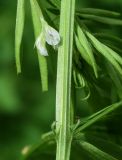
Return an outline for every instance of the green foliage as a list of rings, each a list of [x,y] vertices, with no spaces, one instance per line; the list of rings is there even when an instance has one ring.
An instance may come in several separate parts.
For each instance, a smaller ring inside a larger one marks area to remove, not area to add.
[[[113,66],[118,70],[120,74],[122,74],[122,70],[119,64],[120,62],[121,64],[121,57],[115,52],[103,44],[101,43],[93,36],[88,32],[86,32],[87,36],[89,37],[92,42],[92,43],[98,52],[99,52],[109,61],[110,61]]]
[[[99,16],[97,15],[102,16],[115,17],[119,17],[120,15],[120,13],[112,11],[105,10],[103,9],[89,8],[81,8],[78,12],[82,14],[90,14],[95,15]]]
[[[94,15],[82,14],[80,14],[81,17],[86,19],[93,20],[97,22],[100,22],[105,24],[116,25],[122,25],[122,20],[121,20],[110,18],[103,17]]]
[[[17,11],[16,22],[15,39],[15,49],[17,72],[17,73],[21,73],[21,69],[20,54],[20,47],[23,33],[24,25],[24,17],[25,13],[24,4],[24,0],[18,0]],[[35,38],[36,40],[37,38],[41,32],[41,27],[42,27],[41,25],[40,18],[43,17],[41,10],[38,4],[35,0],[30,0],[31,7],[32,13],[33,22],[34,26]],[[47,91],[48,89],[48,79],[47,66],[47,62],[46,58],[38,54],[39,64],[40,72],[41,76],[42,88],[43,91]]]
[[[96,159],[99,160],[105,159],[106,160],[111,160],[109,159],[113,160],[117,160],[117,159],[106,153],[102,151],[96,147],[91,144],[87,142],[81,142],[83,141],[80,142],[81,148],[82,149],[84,149],[87,153],[90,158],[94,160]]]
[[[110,106],[106,107],[98,112],[93,114],[93,115],[85,119],[84,125],[83,122],[82,118],[80,123],[79,121],[78,127],[79,126],[80,126],[76,131],[76,133],[82,132],[82,130],[83,130],[95,123],[99,120],[103,118],[109,113],[113,111],[122,105],[122,102],[121,102],[114,104]],[[83,124],[82,125],[82,126],[79,125]]]
[[[113,143],[109,140],[103,137],[103,138],[96,134],[95,136],[92,132],[91,134],[87,133],[86,132],[85,137],[86,141],[92,144],[97,147],[101,150],[107,153],[113,157],[115,157],[117,159],[121,159],[122,155],[122,147],[118,145]]]
[[[16,75],[14,60],[14,45],[13,47],[16,6],[16,1],[11,1],[0,1],[1,18],[0,25],[1,32],[0,39],[1,56],[0,59],[0,121],[0,159],[6,160],[10,159],[15,160],[35,160],[41,159],[54,160],[56,156],[56,144],[60,145],[58,153],[63,150],[63,157],[65,151],[69,156],[71,144],[71,160],[92,160],[110,159],[117,160],[122,159],[122,131],[121,127],[122,115],[121,109],[122,103],[122,43],[121,30],[122,20],[121,16],[122,2],[118,0],[114,1],[100,1],[94,0],[93,2],[85,0],[76,0],[75,17],[75,26],[73,30],[73,23],[74,9],[70,3],[70,0],[66,1],[69,5],[65,4],[61,10],[60,0],[38,0],[22,1],[18,1],[15,34],[15,51],[17,71],[19,74],[23,65],[22,74],[19,76]],[[42,25],[39,17],[43,17],[48,24],[58,30],[60,27],[61,42],[59,46],[58,63],[57,62],[57,51],[46,44],[46,48],[50,54],[49,57],[43,57],[38,53],[33,55],[35,42],[42,30]],[[64,106],[57,113],[57,121],[54,117],[55,101],[55,94],[60,101],[57,101],[58,106]],[[55,93],[56,69],[58,75],[57,82],[59,93]],[[39,71],[39,69],[41,74],[42,90],[49,92],[41,93]],[[70,144],[65,145],[68,136],[70,137]],[[53,121],[54,121],[52,131],[48,132]],[[59,128],[59,118],[63,127]],[[69,104],[68,99],[71,99],[71,108]],[[72,37],[74,31],[74,42],[72,46],[73,38]],[[62,13],[61,25],[59,21]],[[39,61],[39,68],[38,70],[37,58]],[[26,12],[26,21],[23,20]],[[63,115],[61,120],[59,115]],[[34,30],[35,37],[32,35]],[[72,92],[70,96],[70,87]],[[71,112],[71,121],[69,120]],[[69,135],[67,135],[67,127]],[[64,132],[66,133],[64,137]],[[21,52],[21,61],[20,59]],[[68,104],[69,106],[67,111]],[[47,132],[46,134],[42,133]]]
[[[87,118],[81,119],[81,121],[77,121],[79,122],[74,126],[73,125],[73,130],[74,138],[77,142],[77,143],[81,145],[82,149],[83,149],[87,152],[86,153],[90,155],[90,157],[94,159],[97,158],[98,160],[103,158],[110,159],[110,158],[114,160],[115,159],[114,156],[112,156],[99,149],[99,146],[102,146],[99,144],[99,140],[102,144],[103,142],[105,146],[112,145],[116,148],[118,149],[119,157],[121,154],[122,148],[119,146],[115,145],[110,142],[106,142],[103,140],[96,139],[96,142],[98,146],[98,148],[91,144],[87,142],[92,137],[88,131],[89,131],[88,128],[90,127],[98,121],[102,119],[105,119],[105,115],[107,118],[107,115],[122,105],[122,102],[121,102],[114,104],[110,106],[106,107],[105,108],[101,110],[96,113],[95,113]],[[55,147],[56,139],[54,138],[55,136],[56,135],[52,132],[49,133],[43,136],[42,137],[39,143],[33,146],[28,149],[27,153],[25,153],[25,159],[27,159],[30,157],[37,158],[40,153],[45,153],[46,149],[48,151],[51,145],[53,149],[52,151],[51,149],[52,156],[55,152],[55,148],[53,148],[54,145]],[[87,129],[87,130],[84,135],[83,131],[85,130],[83,129]],[[109,148],[107,148],[107,149],[110,153]],[[94,143],[94,141],[90,141],[93,143]],[[116,158],[116,152],[115,153],[114,151],[115,155]],[[49,154],[48,152],[47,154]],[[84,158],[85,160],[85,157]]]
[[[93,66],[94,72],[96,77],[98,77],[97,70],[97,68],[94,56],[93,55],[92,49],[84,33],[80,27],[81,26],[77,26],[77,32],[79,40],[81,45],[83,45],[83,47],[86,52],[85,53],[83,52],[82,54],[86,54],[87,55],[87,59],[86,57],[87,61],[91,61],[89,63]]]
[[[20,54],[20,50],[22,38],[24,26],[24,18],[25,20],[24,16],[25,18],[24,3],[25,3],[24,0],[18,0],[17,9],[16,23],[15,36],[15,53],[16,61],[17,73],[21,73],[21,69]]]

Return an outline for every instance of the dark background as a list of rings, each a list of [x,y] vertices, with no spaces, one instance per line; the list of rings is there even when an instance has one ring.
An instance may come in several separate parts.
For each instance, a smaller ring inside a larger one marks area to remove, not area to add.
[[[33,144],[37,142],[41,135],[43,133],[50,130],[50,127],[55,117],[55,82],[56,72],[51,70],[50,62],[48,63],[50,72],[49,77],[49,91],[42,94],[41,87],[40,77],[38,65],[37,55],[34,50],[34,38],[31,18],[30,11],[30,7],[27,3],[26,8],[26,22],[24,31],[24,35],[22,45],[22,53],[21,57],[22,63],[22,75],[17,76],[16,72],[14,50],[14,40],[15,24],[16,10],[17,0],[0,0],[0,160],[17,160],[21,159],[21,151],[24,146]],[[108,9],[117,11],[122,12],[122,0],[82,0],[77,1],[77,7],[94,7]],[[116,31],[122,39],[122,36],[119,27]],[[56,71],[56,55],[54,55],[55,62],[54,65]],[[29,1],[25,2],[28,3]]]

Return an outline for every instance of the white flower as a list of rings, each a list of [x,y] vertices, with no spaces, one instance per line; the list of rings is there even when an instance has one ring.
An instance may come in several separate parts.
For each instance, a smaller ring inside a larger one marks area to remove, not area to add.
[[[47,25],[45,29],[46,33],[46,36],[45,34],[46,40],[46,42],[50,45],[54,46],[54,47],[58,45],[60,42],[60,36],[58,32],[53,28],[48,25],[48,27]]]
[[[45,46],[45,39],[43,33],[41,33],[37,39],[35,43],[36,46],[40,54],[44,56],[48,56],[48,54],[47,50]]]
[[[38,38],[37,39],[35,43],[36,46],[40,54],[44,56],[48,56],[48,54],[45,44],[46,46],[46,43],[54,47],[54,49],[57,48],[57,47],[60,42],[60,36],[58,32],[53,28],[47,24],[47,23],[44,19],[40,18],[42,25],[42,31]]]

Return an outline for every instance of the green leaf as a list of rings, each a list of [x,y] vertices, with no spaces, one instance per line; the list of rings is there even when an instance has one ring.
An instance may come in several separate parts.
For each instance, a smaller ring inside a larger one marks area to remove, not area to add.
[[[84,8],[80,9],[79,11],[76,11],[80,13],[91,14],[99,16],[102,15],[102,16],[106,16],[110,17],[108,16],[112,17],[116,17],[120,16],[120,13],[112,11],[102,9],[92,8]]]
[[[40,8],[37,2],[38,1],[32,0],[30,0],[32,15],[33,22],[35,35],[35,39],[38,37],[41,32],[41,27],[42,27],[40,19],[41,16],[43,19],[43,16]],[[42,89],[43,91],[47,91],[48,89],[48,75],[47,66],[47,62],[46,57],[43,56],[38,53],[39,66],[40,70],[41,78],[42,85]]]
[[[122,25],[122,20],[113,18],[110,18],[99,16],[87,14],[78,14],[79,16],[86,19],[93,20],[97,22],[98,22],[111,25]]]
[[[91,64],[94,70],[95,76],[98,77],[97,68],[96,62],[93,54],[92,49],[89,42],[88,41],[83,31],[80,27],[81,26],[77,25],[77,32],[79,41],[85,50],[91,62]]]
[[[122,39],[116,36],[111,35],[106,33],[95,33],[94,36],[98,37],[96,38],[107,39],[113,42],[114,40],[114,42],[122,44]]]
[[[119,76],[113,67],[110,63],[105,62],[105,65],[109,75],[113,82],[117,90],[116,90],[118,94],[118,95],[122,100],[122,83]]]
[[[122,105],[122,101],[121,101],[117,103],[116,103],[104,108],[104,109],[101,110],[96,113],[95,113],[89,117],[85,119],[84,124],[82,122],[82,119],[80,124],[79,122],[79,128],[75,131],[75,135],[76,134],[82,131],[95,123],[101,119],[105,116],[113,111]],[[81,127],[80,125],[81,124]]]
[[[121,159],[122,157],[122,147],[114,143],[105,137],[105,139],[100,137],[101,136],[99,132],[98,131],[97,135],[95,134],[94,136],[93,134],[88,132],[89,133],[85,133],[85,140],[90,143],[94,145],[103,151],[108,153],[112,156],[118,159]]]
[[[76,36],[75,35],[75,40],[77,48],[82,58],[90,65],[92,65],[89,57],[87,53],[86,52],[86,51],[83,46],[79,41],[78,37]]]
[[[24,0],[18,0],[17,7],[16,23],[15,32],[15,50],[16,66],[18,75],[20,72],[21,74],[21,69],[20,54],[20,50],[22,38],[23,34],[24,26],[25,13],[24,8]]]
[[[119,46],[119,48],[112,44],[105,44],[112,49],[113,50],[114,50],[119,53],[122,54],[122,48],[121,50]]]
[[[116,59],[117,62],[122,65],[122,57],[110,48],[107,46],[103,44],[104,47],[109,53],[110,54],[112,55],[114,59]]]
[[[87,154],[92,158],[90,159],[97,160],[117,160],[117,159],[105,152],[104,152],[95,146],[89,143],[84,141],[80,141],[79,143],[83,150],[84,149],[85,150]]]
[[[117,69],[119,73],[122,74],[122,69],[117,61],[120,61],[120,57],[114,52],[115,53],[111,52],[111,50],[107,48],[109,47],[107,47],[95,38],[93,35],[86,31],[87,36],[88,36],[91,41],[93,45],[96,49],[96,50],[102,54],[116,69],[116,71]]]

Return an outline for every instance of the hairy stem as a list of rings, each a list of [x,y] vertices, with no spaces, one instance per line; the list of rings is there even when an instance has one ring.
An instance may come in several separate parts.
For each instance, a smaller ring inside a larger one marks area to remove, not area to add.
[[[58,59],[57,79],[56,96],[56,123],[57,121],[56,128],[58,136],[57,143],[57,147],[56,160],[69,160],[70,156],[71,143],[72,139],[71,128],[72,123],[71,116],[71,82],[72,62],[72,56],[73,40],[74,20],[75,4],[75,0],[62,0],[61,3],[61,9],[60,28],[60,34],[62,41],[62,43],[60,47],[59,46]]]

